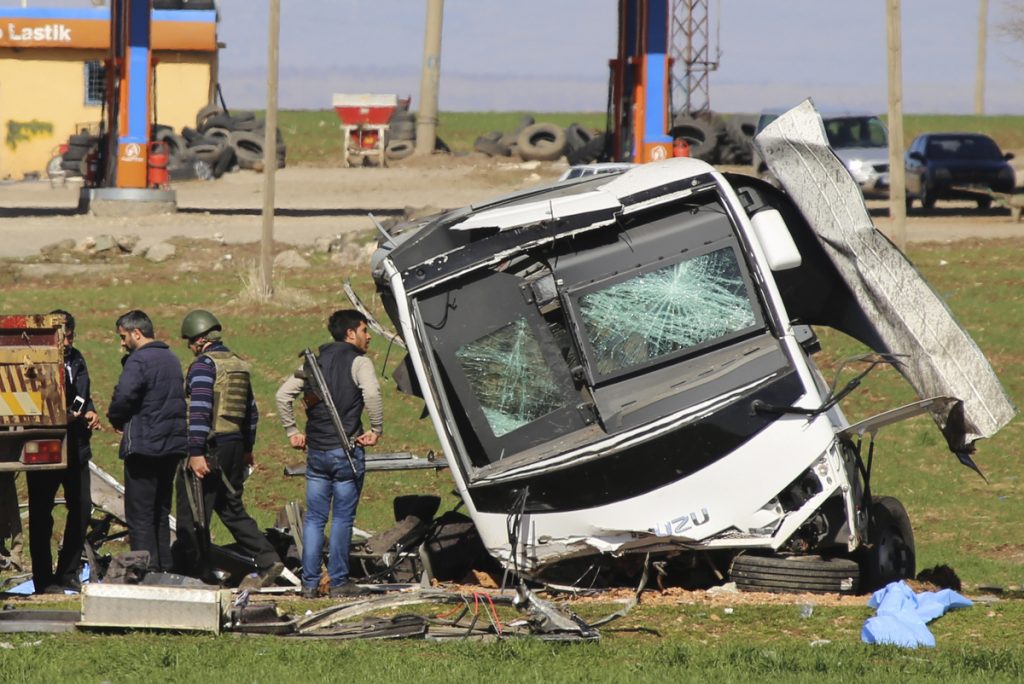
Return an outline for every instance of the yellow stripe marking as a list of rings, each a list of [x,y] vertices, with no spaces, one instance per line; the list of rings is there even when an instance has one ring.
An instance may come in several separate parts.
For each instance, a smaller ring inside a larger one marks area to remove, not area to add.
[[[42,397],[40,392],[0,392],[0,415],[13,416],[37,416],[42,414]]]

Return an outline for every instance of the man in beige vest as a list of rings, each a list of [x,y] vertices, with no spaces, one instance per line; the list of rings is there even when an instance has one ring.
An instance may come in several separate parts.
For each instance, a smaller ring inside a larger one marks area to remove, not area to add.
[[[243,581],[243,588],[255,588],[272,585],[284,568],[279,556],[244,507],[242,496],[247,467],[252,465],[258,413],[251,386],[249,364],[230,351],[221,341],[222,326],[214,315],[206,310],[193,310],[183,319],[181,335],[196,358],[188,370],[185,389],[188,402],[188,455],[177,477],[177,544],[175,556],[183,573],[210,580],[208,529],[214,510],[245,553],[255,559],[259,574]],[[205,519],[198,527],[195,512],[201,511]]]

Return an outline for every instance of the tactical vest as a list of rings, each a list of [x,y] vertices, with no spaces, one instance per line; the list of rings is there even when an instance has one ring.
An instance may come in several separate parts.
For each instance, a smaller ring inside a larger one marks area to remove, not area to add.
[[[251,368],[249,363],[229,351],[210,351],[203,354],[214,362],[216,374],[215,378],[211,436],[238,433],[245,419],[248,407]]]
[[[364,406],[362,394],[352,378],[352,366],[355,360],[362,352],[347,342],[333,342],[321,346],[318,351],[318,362],[325,379],[346,432],[350,438],[361,433],[361,416]],[[307,409],[306,437],[308,445],[315,449],[324,451],[341,448],[342,444],[325,404],[321,402]],[[306,392],[311,391],[310,381],[306,380]]]

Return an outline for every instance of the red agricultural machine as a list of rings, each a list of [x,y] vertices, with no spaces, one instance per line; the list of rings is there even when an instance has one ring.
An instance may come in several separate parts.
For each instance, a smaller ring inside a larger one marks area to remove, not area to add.
[[[399,104],[398,96],[393,94],[333,94],[332,104],[341,122],[342,139],[345,166],[361,166],[368,160],[373,164],[379,166],[387,166],[387,159],[385,153],[389,121]]]

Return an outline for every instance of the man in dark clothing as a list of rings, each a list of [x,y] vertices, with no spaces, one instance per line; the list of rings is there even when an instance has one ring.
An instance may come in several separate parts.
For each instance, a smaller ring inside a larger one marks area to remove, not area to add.
[[[333,511],[328,558],[329,592],[333,598],[360,593],[361,589],[349,580],[348,558],[353,524],[365,474],[364,447],[377,445],[383,431],[383,409],[379,386],[371,361],[364,356],[371,338],[365,316],[354,310],[338,310],[329,318],[328,329],[334,341],[319,348],[318,363],[354,450],[350,455],[355,467],[354,472],[327,408],[323,402],[306,402],[307,413],[306,434],[301,433],[296,427],[293,402],[301,393],[312,397],[311,381],[297,376],[285,380],[276,395],[278,409],[292,448],[308,448],[306,479],[306,515],[303,529],[302,594],[307,597],[316,597],[321,573],[324,533],[328,517]],[[361,417],[365,406],[370,420],[371,430],[363,433]]]
[[[36,593],[63,593],[65,589],[80,590],[79,571],[92,504],[90,488],[91,431],[100,425],[91,397],[89,376],[84,356],[73,346],[75,331],[75,318],[64,310],[55,310],[50,313],[64,315],[64,357],[68,423],[67,442],[67,468],[62,470],[28,471],[27,478],[29,505],[29,536],[34,588]],[[62,543],[54,572],[51,545],[55,496],[61,486],[68,511]]]
[[[179,471],[176,483],[177,548],[185,573],[205,579],[210,569],[204,565],[204,541],[196,532],[193,508],[197,509],[196,490],[191,481],[194,477],[201,481],[203,529],[208,530],[214,510],[246,554],[255,559],[260,574],[243,581],[243,589],[271,586],[284,568],[277,553],[245,509],[242,498],[246,467],[253,464],[253,450],[258,419],[258,412],[251,385],[249,364],[231,352],[222,342],[222,326],[213,314],[204,310],[195,310],[186,315],[181,325],[181,335],[196,358],[187,371],[186,394],[188,398],[188,458]]]
[[[181,364],[165,342],[155,340],[152,322],[143,311],[133,310],[121,316],[115,323],[122,346],[128,353],[106,414],[111,424],[122,436],[118,455],[124,460],[125,512],[131,550],[150,552],[150,570],[169,571],[172,567],[169,520],[175,471],[187,451],[186,407]]]

